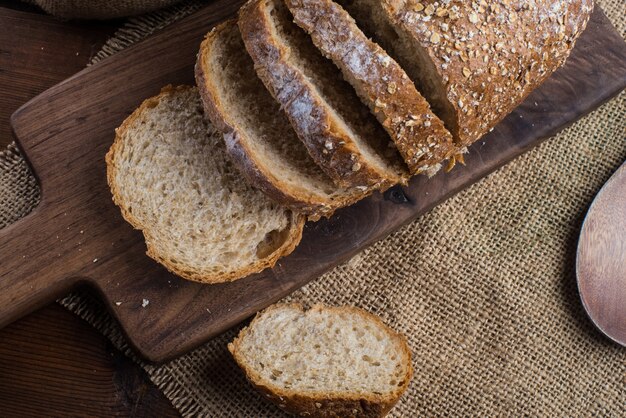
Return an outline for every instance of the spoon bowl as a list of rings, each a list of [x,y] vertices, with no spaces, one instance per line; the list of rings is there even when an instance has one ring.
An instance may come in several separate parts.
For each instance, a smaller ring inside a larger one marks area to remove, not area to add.
[[[578,246],[576,268],[579,293],[585,310],[598,329],[620,345],[626,346],[626,162],[603,187],[591,205],[583,225]]]

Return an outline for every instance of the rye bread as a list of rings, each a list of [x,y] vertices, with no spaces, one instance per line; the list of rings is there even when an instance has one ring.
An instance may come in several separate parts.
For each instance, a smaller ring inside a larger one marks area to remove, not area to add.
[[[297,136],[283,112],[256,75],[252,60],[245,50],[241,36],[233,19],[214,28],[202,42],[195,69],[196,79],[208,117],[224,134],[227,150],[232,160],[250,183],[278,202],[306,215],[313,219],[331,215],[337,209],[355,202],[373,191],[365,187],[348,189],[336,186],[332,181],[315,163]]]
[[[381,47],[371,40],[359,29],[354,20],[341,6],[330,0],[285,0],[295,19],[296,23],[311,35],[313,41],[326,57],[332,60],[341,70],[345,79],[353,86],[361,99],[375,115],[393,140],[412,174],[436,172],[443,161],[453,156],[457,152],[452,136],[438,117],[434,115],[428,103],[418,91],[403,69]]]
[[[489,131],[564,63],[586,25],[593,9],[593,0],[540,0],[533,2],[518,0],[502,2],[474,2],[455,0],[447,2],[404,0],[338,0],[356,19],[359,25],[382,46],[400,63],[453,135],[461,148],[474,142]]]
[[[273,96],[280,104],[298,135],[320,167],[339,185],[346,187],[360,186],[376,189],[385,189],[400,182],[406,182],[408,174],[389,137],[364,105],[358,99],[354,90],[343,78],[335,66],[321,55],[304,31],[293,23],[293,19],[283,0],[251,0],[240,9],[238,23],[247,49],[254,61],[257,73]]]

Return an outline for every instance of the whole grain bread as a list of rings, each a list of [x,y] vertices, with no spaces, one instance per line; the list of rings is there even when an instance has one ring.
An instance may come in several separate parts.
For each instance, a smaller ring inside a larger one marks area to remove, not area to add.
[[[207,283],[231,281],[273,266],[279,258],[292,252],[301,238],[305,218],[277,204],[241,179],[236,169],[229,161],[221,135],[205,118],[197,88],[182,86],[164,88],[158,96],[147,99],[123,123],[116,131],[115,141],[106,156],[107,178],[115,203],[120,207],[123,217],[134,227],[142,231],[147,245],[147,254],[172,272],[186,279]]]
[[[579,36],[585,28],[593,8],[593,0],[555,0],[484,2],[454,0],[443,2],[431,0],[337,0],[354,16],[361,27],[388,51],[400,63],[453,135],[461,148],[472,143],[489,131],[564,63]]]
[[[224,134],[227,150],[231,158],[250,183],[278,202],[315,219],[321,216],[329,216],[337,209],[355,202],[373,191],[365,187],[348,189],[336,186],[332,181],[315,163],[295,133],[279,106],[256,75],[252,60],[245,50],[241,36],[233,19],[218,26],[208,34],[201,46],[196,66],[196,79],[208,117]]]
[[[390,57],[381,47],[371,40],[359,29],[354,20],[341,6],[331,0],[285,0],[297,24],[310,34],[316,46],[341,69],[344,77],[356,90],[361,99],[375,115],[393,140],[409,168],[411,174],[427,173],[431,174],[437,171],[443,161],[453,156],[457,152],[452,136],[438,117],[434,115],[428,103],[416,89],[414,84],[397,62]]]
[[[321,417],[381,417],[387,414],[409,385],[412,376],[411,355],[405,338],[388,327],[377,317],[363,310],[352,307],[327,307],[319,304],[306,311],[299,304],[277,304],[258,314],[249,326],[241,331],[239,335],[228,347],[238,364],[242,368],[250,382],[267,398],[283,409],[298,416]]]
[[[339,186],[350,187],[358,186],[379,189],[385,189],[400,182],[406,182],[408,174],[389,138],[364,105],[360,103],[352,87],[342,79],[341,75],[335,66],[321,55],[305,32],[293,23],[293,19],[283,0],[251,0],[240,9],[238,23],[247,49],[254,61],[258,75],[281,106],[290,120],[293,127],[315,161]]]

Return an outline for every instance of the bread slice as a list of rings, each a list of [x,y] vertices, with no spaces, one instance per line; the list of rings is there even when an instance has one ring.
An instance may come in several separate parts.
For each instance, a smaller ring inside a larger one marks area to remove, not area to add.
[[[280,203],[315,219],[321,216],[330,216],[336,209],[352,204],[373,191],[370,187],[348,188],[337,187],[332,181],[315,163],[301,143],[277,102],[273,99],[255,73],[252,60],[247,53],[235,21],[231,20],[220,25],[209,33],[201,46],[196,66],[196,79],[208,117],[223,133],[229,154],[235,164],[252,184]]]
[[[339,186],[362,186],[385,189],[399,182],[406,182],[408,174],[390,140],[368,110],[358,99],[352,87],[344,81],[336,67],[321,55],[305,32],[292,22],[293,18],[283,0],[250,0],[240,11],[238,23],[247,49],[254,61],[257,73],[289,118],[293,127],[313,158]]]
[[[221,135],[206,121],[197,89],[185,86],[164,88],[159,95],[146,100],[123,123],[116,131],[115,141],[106,156],[107,179],[113,195],[113,201],[120,207],[123,217],[134,227],[142,231],[146,242],[148,255],[174,273],[186,279],[207,283],[232,281],[273,266],[279,258],[292,252],[301,239],[305,218],[277,204],[242,181],[235,168],[229,161]]]
[[[434,115],[428,103],[417,90],[400,65],[387,54],[381,47],[369,39],[357,26],[353,18],[339,5],[331,0],[285,0],[297,24],[310,34],[316,46],[341,69],[344,77],[355,89],[361,99],[372,111],[394,141],[408,167],[411,174],[432,173],[438,170],[442,162],[455,154],[456,150],[452,136],[438,117]]]
[[[250,382],[269,399],[285,410],[300,416],[321,417],[382,417],[394,406],[408,386],[412,376],[411,355],[405,338],[388,327],[377,317],[363,310],[352,307],[328,307],[318,304],[306,311],[298,304],[277,304],[258,314],[249,326],[241,331],[239,335],[228,347],[238,364],[242,368]]]
[[[395,57],[425,96],[461,146],[469,145],[489,131],[519,104],[552,73],[563,64],[587,23],[593,8],[593,0],[539,0],[534,2],[510,1],[487,5],[466,1],[438,2],[414,2],[403,0],[338,0],[356,19],[361,26]]]

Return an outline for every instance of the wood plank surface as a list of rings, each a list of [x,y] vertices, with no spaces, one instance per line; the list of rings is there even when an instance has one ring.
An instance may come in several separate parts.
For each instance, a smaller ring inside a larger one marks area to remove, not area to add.
[[[166,398],[151,382],[142,369],[117,350],[95,329],[73,314],[54,303],[0,330],[0,416],[4,418],[16,417],[73,416],[176,417],[178,413]],[[84,68],[93,52],[98,49],[121,22],[94,23],[90,22],[79,24],[62,22],[40,14],[35,7],[19,1],[0,0],[0,89],[3,93],[3,99],[0,103],[0,150],[11,141],[9,117],[15,109],[38,93]]]
[[[84,68],[86,64],[115,29],[114,25],[95,22],[81,23],[61,22],[49,16],[6,8],[0,3],[0,84],[2,88],[2,100],[0,100],[0,150],[13,141],[9,121],[11,114],[27,101],[52,86]]]
[[[15,113],[11,122],[18,139],[41,183],[43,193],[42,204],[28,217],[0,233],[0,258],[9,260],[0,267],[0,325],[6,324],[84,282],[98,291],[138,352],[152,361],[162,361],[182,354],[298,288],[462,190],[591,111],[626,87],[626,45],[598,8],[567,64],[529,97],[527,101],[470,150],[466,166],[432,178],[418,177],[406,188],[397,187],[382,195],[378,194],[336,214],[332,219],[307,224],[301,246],[273,269],[230,284],[202,285],[176,278],[146,256],[142,235],[126,224],[112,202],[106,182],[104,156],[112,142],[115,128],[142,100],[157,93],[164,84],[193,83],[193,65],[200,40],[213,25],[234,14],[241,1],[217,0],[196,14],[169,27],[144,42],[82,72],[42,94]]]
[[[16,417],[64,417],[71,416],[114,417],[175,417],[180,416],[164,396],[149,380],[145,372],[111,345],[109,341],[89,325],[58,305],[54,304],[44,309],[36,312],[0,330],[0,414],[3,418]]]

